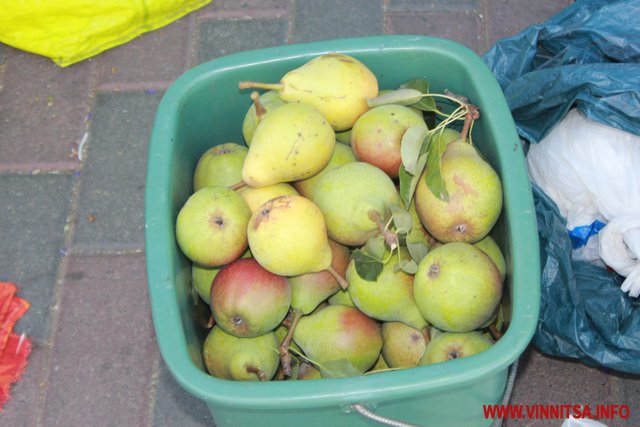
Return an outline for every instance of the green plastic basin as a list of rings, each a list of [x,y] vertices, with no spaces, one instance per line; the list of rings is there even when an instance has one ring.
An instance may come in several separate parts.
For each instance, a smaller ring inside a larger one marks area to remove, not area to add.
[[[514,123],[500,87],[479,56],[463,46],[448,40],[419,36],[377,36],[290,45],[234,54],[199,65],[178,78],[167,91],[158,107],[149,148],[145,203],[146,259],[153,321],[162,357],[177,382],[189,393],[206,402],[217,426],[369,426],[380,425],[355,411],[350,405],[361,404],[379,415],[422,426],[487,426],[492,422],[484,418],[483,405],[499,403],[504,393],[509,366],[524,352],[534,332],[539,312],[539,255],[535,213],[524,157]],[[362,60],[376,74],[381,88],[393,88],[410,79],[423,78],[429,81],[433,92],[448,90],[467,96],[481,110],[481,117],[473,127],[473,141],[501,176],[504,193],[504,209],[493,234],[505,254],[508,271],[506,286],[509,326],[505,335],[489,350],[474,356],[434,365],[343,379],[326,379],[310,381],[237,382],[217,379],[206,374],[201,356],[201,346],[207,331],[197,322],[203,308],[195,304],[190,284],[191,264],[181,253],[176,243],[174,229],[177,213],[192,191],[192,177],[198,157],[211,146],[229,141],[242,142],[241,123],[250,103],[250,91],[239,91],[237,83],[241,80],[276,82],[288,71],[323,53],[332,51],[343,52]]]

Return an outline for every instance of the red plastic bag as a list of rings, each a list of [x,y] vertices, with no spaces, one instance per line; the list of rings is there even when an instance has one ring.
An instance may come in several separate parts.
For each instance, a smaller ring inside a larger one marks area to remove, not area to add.
[[[13,333],[13,328],[18,319],[29,309],[29,302],[16,296],[17,289],[14,284],[4,282],[0,282],[0,413],[10,394],[10,389],[13,384],[18,381],[26,366],[28,357],[31,351],[32,346],[30,341],[25,334],[19,335]]]

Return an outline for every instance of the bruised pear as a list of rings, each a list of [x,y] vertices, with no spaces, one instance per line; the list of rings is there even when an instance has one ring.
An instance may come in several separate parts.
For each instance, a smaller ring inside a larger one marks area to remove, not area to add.
[[[500,178],[490,164],[483,159],[474,146],[461,140],[457,140],[448,144],[441,160],[441,173],[448,195],[448,201],[439,199],[427,185],[423,174],[419,181],[415,191],[416,209],[421,221],[429,233],[442,242],[452,242],[457,241],[474,243],[485,237],[494,226],[501,212],[502,206],[502,188]]]
[[[399,259],[393,255],[384,265],[380,273],[374,281],[366,280],[360,277],[356,269],[354,260],[351,261],[347,269],[346,278],[349,283],[348,292],[355,306],[368,316],[381,321],[399,321],[418,329],[424,328],[426,323],[415,303],[413,292],[413,286],[414,276],[394,267]],[[400,250],[400,257],[406,260],[410,257],[403,246]]]
[[[253,212],[267,201],[273,198],[284,195],[297,195],[298,193],[289,183],[278,183],[276,184],[256,188],[247,186],[240,187],[237,191],[246,201],[252,213]]]
[[[320,112],[312,106],[305,104],[285,104],[265,116],[257,126],[242,169],[243,182],[252,187],[262,187],[278,183],[294,181],[311,177],[323,169],[329,161],[333,153],[335,144],[335,133]]]
[[[279,361],[277,350],[278,343],[275,334],[271,332],[254,338],[240,338],[226,333],[219,326],[214,326],[208,334],[203,346],[203,359],[208,372],[213,376],[222,379],[244,381],[268,381],[275,375]]]
[[[292,103],[304,103],[312,105],[322,113],[336,131],[342,131],[351,128],[358,117],[368,110],[367,99],[376,97],[378,93],[378,80],[368,67],[353,57],[338,53],[328,53],[316,57],[303,65],[287,73],[281,78],[280,83],[269,84],[247,81],[240,82],[239,87],[243,89],[250,88],[260,88],[277,91],[282,100]]]
[[[210,291],[210,305],[213,316],[217,324],[228,333],[240,337],[256,337],[275,329],[282,321],[288,313],[291,301],[291,288],[286,277],[273,274],[266,270],[254,258],[244,258],[235,261],[223,267],[213,280]]]
[[[338,305],[331,305],[301,318],[293,335],[294,340],[313,363],[317,363],[320,368],[324,368],[329,371],[335,370],[341,373],[348,372],[353,374],[365,372],[375,364],[379,356],[382,345],[382,339],[379,325],[373,320],[355,308]]]
[[[313,196],[313,200],[321,210],[325,217],[329,235],[331,239],[348,246],[362,246],[370,237],[379,233],[379,223],[388,220],[390,213],[388,206],[392,204],[401,205],[401,200],[392,179],[380,169],[368,163],[362,162],[351,162],[335,168],[322,177],[316,185]]]
[[[420,331],[401,322],[384,322],[381,329],[383,341],[382,351],[382,355],[387,365],[392,368],[407,368],[419,366],[427,347],[428,342],[424,334]]]
[[[250,219],[247,231],[249,246],[253,256],[264,268],[275,274],[285,276],[293,276],[326,270],[331,267],[332,255],[328,240],[325,222],[321,211],[313,202],[301,196],[291,195],[277,197],[266,202],[253,213]]]
[[[487,350],[493,345],[493,341],[477,331],[471,331],[464,333],[446,332],[434,337],[427,347],[420,364],[425,365],[449,361],[459,358],[471,356]]]
[[[502,277],[494,262],[483,252],[471,244],[460,242],[445,243],[433,249],[420,261],[414,280],[414,295],[417,307],[426,321],[442,331],[458,332],[468,332],[481,327],[494,315],[502,296]]]
[[[409,127],[420,126],[427,130],[427,126],[422,117],[408,107],[400,105],[389,104],[372,108],[359,117],[352,129],[350,142],[358,160],[370,163],[380,168],[392,178],[397,178],[402,162],[400,148],[402,139],[405,132]]]

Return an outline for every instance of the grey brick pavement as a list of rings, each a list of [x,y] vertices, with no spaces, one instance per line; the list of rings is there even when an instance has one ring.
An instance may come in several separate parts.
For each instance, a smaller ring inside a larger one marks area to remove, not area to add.
[[[325,0],[217,0],[170,25],[69,68],[59,69],[51,61],[0,44],[0,251],[0,278],[16,282],[33,307],[16,328],[31,335],[35,345],[25,377],[13,388],[13,395],[0,418],[0,425],[37,427],[52,426],[210,426],[211,417],[205,404],[189,395],[175,382],[160,358],[152,329],[144,266],[143,203],[147,145],[155,110],[162,95],[172,80],[195,64],[235,52],[283,44],[340,37],[382,34],[420,34],[452,38],[481,54],[499,39],[546,19],[569,4],[571,0],[355,0],[344,2]],[[523,356],[512,402],[521,404],[571,402],[636,404],[640,395],[639,379],[544,356],[528,348]],[[640,411],[634,411],[631,418],[616,425],[640,425]],[[88,137],[80,158],[76,150],[86,131]],[[550,425],[548,421],[529,421],[510,425]]]

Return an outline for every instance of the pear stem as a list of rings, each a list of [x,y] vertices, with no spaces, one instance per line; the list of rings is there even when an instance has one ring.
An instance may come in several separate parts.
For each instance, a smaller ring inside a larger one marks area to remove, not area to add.
[[[260,95],[257,91],[253,91],[251,94],[251,98],[254,105],[257,118],[260,119],[266,112],[266,110],[260,101]]]
[[[281,91],[284,87],[284,85],[280,83],[266,83],[251,81],[240,81],[238,85],[239,85],[239,89],[243,89],[256,88],[261,89]]]
[[[248,373],[252,373],[256,375],[260,381],[268,381],[268,379],[264,371],[251,365],[246,365],[245,368]]]
[[[279,352],[281,363],[285,377],[289,377],[291,374],[291,356],[288,348],[291,343],[295,329],[299,321],[303,314],[301,311],[294,309],[293,314],[289,328],[287,333],[281,343],[279,348]]]
[[[338,283],[344,291],[345,290],[349,287],[349,285],[348,281],[333,268],[333,266],[329,266],[326,271],[330,273]]]
[[[471,104],[467,104],[467,114],[466,112],[463,128],[461,132],[461,138],[463,141],[467,139],[472,124],[475,120],[479,118],[479,111],[477,107]]]
[[[503,334],[498,330],[495,324],[491,324],[489,327],[489,331],[494,339],[497,341],[501,338],[502,338]]]
[[[229,187],[229,189],[233,190],[237,190],[247,186],[248,185],[244,182],[243,181],[236,183]]]

